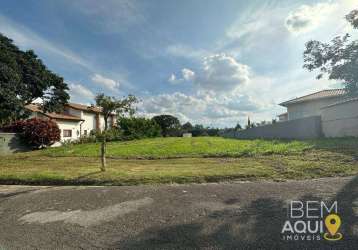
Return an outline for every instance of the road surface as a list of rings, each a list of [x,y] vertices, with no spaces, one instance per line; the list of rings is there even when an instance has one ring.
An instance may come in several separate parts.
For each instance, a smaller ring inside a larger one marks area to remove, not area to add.
[[[210,184],[170,185],[117,187],[60,187],[0,186],[0,249],[301,249],[305,248],[334,249],[358,249],[358,177],[346,177],[299,181],[275,182],[241,182]],[[338,241],[290,240],[283,240],[281,231],[288,214],[288,205],[291,200],[313,200],[338,201],[338,212],[342,220],[342,225],[339,230],[343,235],[343,239]]]

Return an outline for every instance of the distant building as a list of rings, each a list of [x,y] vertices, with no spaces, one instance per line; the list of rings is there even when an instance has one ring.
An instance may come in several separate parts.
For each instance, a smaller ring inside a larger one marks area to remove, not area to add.
[[[80,104],[72,103],[66,104],[62,113],[44,113],[38,104],[32,104],[25,106],[31,113],[30,118],[36,117],[48,119],[55,121],[58,125],[61,131],[61,142],[68,141],[73,141],[78,139],[82,136],[86,136],[90,134],[91,131],[100,130],[104,130],[104,117],[101,108],[93,106],[88,106]],[[108,126],[113,127],[116,122],[116,117],[113,113],[110,117],[108,121]]]
[[[183,133],[182,137],[192,137],[192,133]]]
[[[279,122],[287,121],[288,119],[288,114],[286,111],[285,113],[283,113],[279,115],[278,114]]]

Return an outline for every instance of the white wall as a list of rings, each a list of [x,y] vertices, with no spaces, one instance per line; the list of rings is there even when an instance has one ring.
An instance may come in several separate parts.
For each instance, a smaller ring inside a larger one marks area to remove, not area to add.
[[[332,98],[328,98],[312,101],[304,102],[302,103],[292,104],[287,107],[288,114],[288,118],[289,120],[293,120],[312,116],[320,116],[322,111],[321,112],[322,107],[328,106],[329,105],[340,101],[342,97],[336,97]]]
[[[90,131],[95,130],[96,128],[96,114],[94,113],[82,111],[82,115],[81,118],[85,121],[82,124],[82,135],[84,135],[84,131],[87,130],[87,135],[89,135]]]
[[[322,126],[323,132],[326,137],[335,137],[354,136],[358,136],[358,100],[356,100],[325,108],[322,109]]]
[[[80,125],[81,121],[70,121],[60,120],[56,120],[56,121],[61,131],[61,139],[62,143],[64,141],[70,140],[72,141],[78,139],[80,130]],[[63,130],[72,130],[72,137],[63,137]]]

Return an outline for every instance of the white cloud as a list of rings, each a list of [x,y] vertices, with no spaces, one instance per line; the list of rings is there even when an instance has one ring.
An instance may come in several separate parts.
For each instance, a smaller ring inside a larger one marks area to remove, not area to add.
[[[177,79],[177,78],[175,74],[171,74],[168,80],[169,82],[170,83],[174,85],[175,84],[179,83],[180,81],[180,79]]]
[[[168,79],[169,83],[174,84],[172,85],[178,84],[185,81],[193,81],[195,78],[195,72],[189,69],[185,68],[184,67],[181,71],[181,76],[178,78],[173,72]]]
[[[160,114],[170,114],[179,118],[182,123],[189,121],[192,123],[198,123],[206,125],[223,127],[226,126],[235,125],[240,120],[242,121],[246,119],[248,115],[252,115],[253,112],[260,112],[264,109],[265,105],[252,97],[244,94],[237,94],[233,93],[227,94],[218,94],[214,92],[205,91],[190,95],[178,92],[170,94],[161,94],[144,98],[139,107],[140,113],[150,117]]]
[[[182,71],[182,75],[184,80],[189,81],[194,80],[195,76],[195,72],[192,71],[192,70],[185,68],[183,68]]]
[[[71,100],[83,102],[83,100],[90,101],[88,102],[93,101],[93,100],[95,96],[91,91],[82,85],[80,84],[71,83],[70,85],[69,83],[70,92],[69,90],[70,94]]]
[[[220,92],[227,92],[236,90],[240,86],[244,85],[249,82],[250,78],[250,69],[247,65],[239,63],[235,58],[225,54],[221,53],[222,54],[216,54],[206,57],[202,60],[200,69],[197,73],[192,70],[184,67],[181,71],[181,77],[178,78],[174,73],[169,77],[168,81],[173,84],[176,84],[183,81],[192,81],[199,89]]]
[[[220,92],[232,91],[236,89],[241,85],[248,83],[250,79],[250,69],[247,65],[239,63],[236,59],[232,57],[225,54],[217,54],[204,58],[200,71],[195,79],[195,83],[202,89],[211,90],[215,91]]]
[[[105,77],[99,74],[94,74],[91,79],[92,79],[92,81],[108,89],[108,90],[115,91],[117,92],[120,85],[120,83],[115,81],[115,80],[108,78]]]
[[[302,5],[297,9],[289,14],[285,21],[285,25],[288,30],[293,33],[304,33],[313,30],[318,27],[325,19],[330,18],[330,14],[339,6],[335,3],[318,3],[314,5]]]

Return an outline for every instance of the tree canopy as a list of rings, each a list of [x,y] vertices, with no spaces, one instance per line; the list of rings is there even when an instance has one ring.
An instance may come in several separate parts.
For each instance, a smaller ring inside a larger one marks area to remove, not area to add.
[[[348,94],[352,96],[358,95],[358,40],[350,41],[350,34],[346,34],[343,36],[337,36],[329,43],[323,43],[319,41],[313,40],[306,43],[306,48],[304,52],[304,63],[303,67],[311,71],[319,68],[320,72],[317,77],[318,79],[322,78],[324,74],[327,74],[330,80],[335,80],[342,81]],[[346,16],[346,20],[356,29],[358,28],[358,10],[353,10]]]
[[[67,91],[69,87],[64,83],[63,78],[50,71],[37,56],[32,50],[22,51],[14,44],[12,40],[1,34],[0,35],[0,119],[0,123],[8,123],[15,120],[26,117],[25,105],[29,104],[38,98],[43,98],[43,110],[51,112],[60,111],[67,102],[69,98]]]
[[[108,117],[114,113],[121,117],[128,113],[131,117],[135,112],[134,104],[138,102],[137,98],[133,95],[129,95],[122,99],[118,99],[114,97],[107,96],[102,93],[95,96],[96,105],[102,108],[101,112],[104,117],[105,126],[104,130],[102,134],[101,153],[101,171],[106,171],[106,140],[108,125]]]
[[[170,130],[176,130],[180,129],[180,123],[179,119],[171,115],[157,115],[159,116],[155,116],[152,118],[161,128],[163,136],[167,136],[169,134]]]
[[[132,115],[135,113],[135,109],[133,105],[138,102],[138,101],[136,97],[132,95],[128,95],[128,96],[122,99],[118,99],[114,97],[107,96],[102,93],[98,94],[95,98],[96,104],[97,106],[102,108],[102,113],[104,117],[105,125],[105,130],[107,130],[108,126],[108,119],[111,114],[116,113],[119,117],[124,115],[127,114]]]

